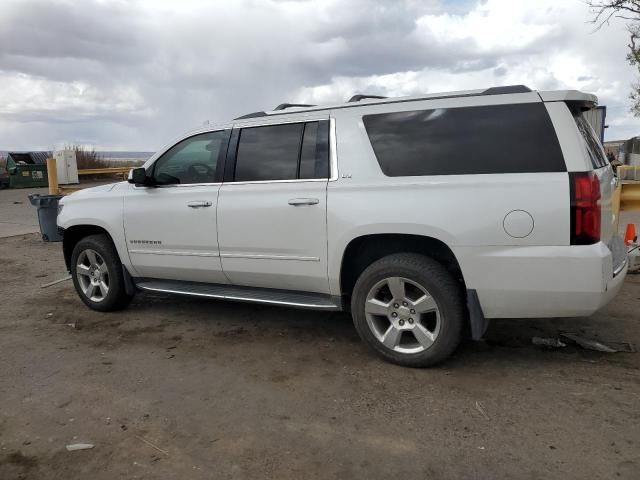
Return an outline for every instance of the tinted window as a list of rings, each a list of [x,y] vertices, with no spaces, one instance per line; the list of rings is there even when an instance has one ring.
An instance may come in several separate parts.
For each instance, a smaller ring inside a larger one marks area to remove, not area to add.
[[[291,124],[246,128],[241,131],[238,147],[235,174],[235,181],[281,180],[297,178],[298,159],[303,128],[304,124],[298,124]]]
[[[303,140],[301,149],[299,178],[304,179],[316,178],[316,154],[317,146],[318,122],[310,122],[305,125]]]
[[[556,135],[543,103],[527,104],[487,106],[414,111],[368,115],[362,118],[382,171],[389,176],[441,175],[538,172],[554,172],[567,171]]]
[[[592,164],[594,168],[599,168],[608,165],[605,153],[601,144],[597,136],[588,122],[580,111],[574,111],[574,119],[583,139],[584,143],[589,155]]]
[[[210,183],[216,182],[216,174],[221,148],[227,137],[225,131],[217,131],[194,136],[184,140],[175,145],[155,162],[153,176],[158,184],[177,184]]]
[[[243,128],[241,132],[237,149],[234,181],[243,181],[279,180],[328,178],[328,121],[314,122]]]
[[[315,178],[330,178],[329,157],[329,121],[322,121],[318,123],[318,128],[316,148],[316,155]]]

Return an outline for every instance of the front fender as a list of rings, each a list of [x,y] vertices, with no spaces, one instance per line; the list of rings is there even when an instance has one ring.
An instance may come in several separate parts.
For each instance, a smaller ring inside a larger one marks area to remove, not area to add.
[[[63,207],[57,218],[57,226],[65,230],[78,226],[95,226],[105,230],[110,235],[123,265],[131,269],[131,263],[126,246],[123,224],[124,197],[119,195],[100,194],[93,196],[79,196],[73,199],[73,195],[64,199]]]

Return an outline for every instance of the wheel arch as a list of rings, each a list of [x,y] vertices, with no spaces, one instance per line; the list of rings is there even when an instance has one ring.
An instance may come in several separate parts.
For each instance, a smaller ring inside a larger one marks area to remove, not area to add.
[[[63,252],[65,263],[67,270],[70,270],[71,256],[74,248],[81,239],[91,235],[100,234],[104,234],[108,236],[111,241],[115,244],[113,237],[104,227],[90,224],[80,224],[78,225],[74,225],[69,227],[64,230],[63,241]]]
[[[343,306],[349,306],[351,293],[358,277],[370,264],[388,255],[396,253],[415,253],[427,256],[442,264],[461,284],[461,290],[465,293],[468,318],[466,328],[472,339],[477,340],[481,339],[489,324],[485,317],[476,291],[467,287],[460,264],[453,250],[442,240],[431,236],[415,234],[377,233],[363,235],[353,238],[346,246],[341,260],[339,277],[341,297]]]
[[[458,260],[450,247],[440,239],[430,236],[415,234],[381,233],[363,235],[353,238],[346,246],[343,252],[340,268],[340,291],[342,296],[350,296],[357,279],[367,266],[383,257],[395,253],[418,253],[432,258],[440,263],[460,281],[465,285],[463,275]]]

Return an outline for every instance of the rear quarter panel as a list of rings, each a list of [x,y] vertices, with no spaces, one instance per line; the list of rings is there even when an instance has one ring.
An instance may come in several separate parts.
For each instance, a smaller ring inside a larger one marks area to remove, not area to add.
[[[541,102],[537,94],[502,95],[379,105],[363,108],[332,110],[336,125],[336,151],[338,160],[339,178],[328,185],[328,229],[329,275],[332,294],[340,294],[339,282],[342,254],[349,242],[358,236],[377,233],[406,233],[433,237],[446,243],[454,252],[466,278],[466,272],[470,273],[466,288],[475,288],[473,283],[480,280],[473,247],[509,247],[516,246],[569,245],[569,185],[567,172],[545,173],[386,177],[379,165],[362,121],[363,114],[510,103]],[[533,217],[533,231],[525,238],[514,238],[506,233],[503,224],[506,215],[515,210],[524,210]]]

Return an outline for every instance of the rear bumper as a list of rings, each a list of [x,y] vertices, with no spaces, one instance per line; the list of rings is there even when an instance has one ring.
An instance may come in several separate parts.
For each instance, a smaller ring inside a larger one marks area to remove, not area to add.
[[[621,289],[628,267],[626,255],[614,263],[612,251],[602,242],[592,245],[576,246],[476,247],[461,247],[454,250],[463,272],[467,288],[476,290],[485,318],[520,318],[588,316],[609,303]]]

